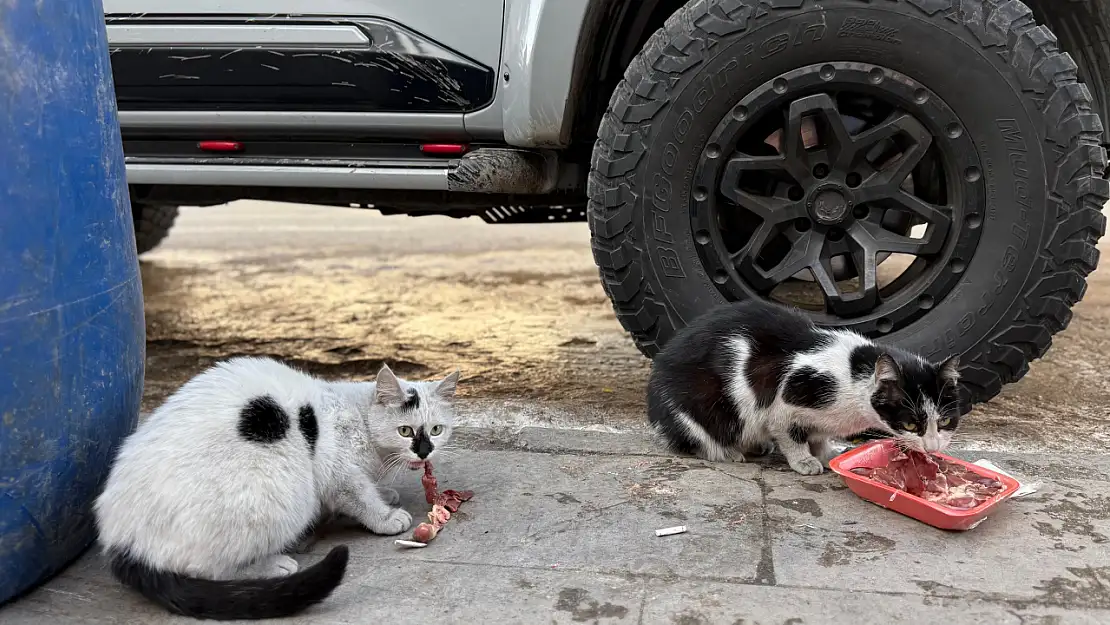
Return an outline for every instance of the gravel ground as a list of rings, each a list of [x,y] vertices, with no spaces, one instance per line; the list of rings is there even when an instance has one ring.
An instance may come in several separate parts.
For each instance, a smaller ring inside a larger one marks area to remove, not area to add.
[[[335,378],[368,378],[385,361],[405,375],[430,378],[458,366],[464,372],[463,395],[485,402],[530,407],[528,419],[567,427],[631,429],[642,426],[643,392],[649,366],[620,327],[601,288],[590,254],[586,224],[488,225],[475,218],[382,216],[372,211],[242,201],[228,206],[184,209],[167,242],[142,258],[148,329],[148,385],[143,409],[150,410],[185,380],[215,360],[237,354],[265,354],[284,358],[314,373]],[[1110,378],[1104,373],[1110,363],[1110,273],[1094,273],[1084,302],[1077,306],[1071,327],[1059,336],[1046,358],[1034,364],[1029,375],[990,404],[978,407],[960,431],[960,447],[1024,452],[1101,452],[1110,441]]]

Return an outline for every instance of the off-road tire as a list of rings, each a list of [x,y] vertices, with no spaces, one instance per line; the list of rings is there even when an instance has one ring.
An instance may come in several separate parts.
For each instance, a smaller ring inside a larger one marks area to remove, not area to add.
[[[174,224],[178,213],[178,207],[161,205],[146,205],[132,202],[133,219],[137,251],[141,255],[157,247],[165,238]]]
[[[1065,329],[1086,288],[1086,276],[1095,269],[1099,255],[1096,244],[1106,227],[1102,209],[1110,195],[1100,119],[1092,109],[1091,91],[1077,81],[1076,65],[1048,29],[1036,23],[1028,7],[1014,0],[692,0],[655,33],[627,69],[600,124],[588,187],[593,255],[618,318],[644,354],[653,357],[678,328],[725,299],[698,261],[691,231],[679,229],[676,214],[689,214],[692,172],[709,133],[722,117],[702,120],[689,112],[711,110],[716,96],[736,102],[755,87],[787,69],[828,61],[856,61],[883,64],[941,92],[985,90],[987,86],[960,82],[956,66],[918,68],[917,52],[945,45],[967,50],[967,63],[993,64],[991,80],[1010,87],[1005,93],[981,92],[969,117],[999,117],[1017,110],[1028,147],[1028,215],[1004,214],[1016,208],[1013,169],[999,146],[998,128],[967,126],[989,168],[985,174],[1001,224],[995,228],[985,220],[979,249],[968,264],[963,283],[911,326],[884,338],[937,359],[961,352],[965,398],[984,402],[1027,373],[1030,361],[1045,354],[1055,333]],[[721,72],[726,60],[769,41],[768,37],[804,19],[827,20],[827,39],[819,50],[796,44],[768,61],[778,67],[741,63],[729,86],[705,93],[708,78]],[[660,203],[658,162],[684,113],[685,142],[675,159],[669,201]],[[878,31],[845,35],[837,31],[847,16],[904,25],[902,34]],[[669,218],[667,262],[682,261],[681,269],[662,275],[656,222]],[[1017,255],[1009,221],[1021,218],[1029,226],[1026,242]],[[831,49],[845,58],[810,58]],[[930,30],[927,40],[913,33]],[[961,120],[965,111],[952,104]]]

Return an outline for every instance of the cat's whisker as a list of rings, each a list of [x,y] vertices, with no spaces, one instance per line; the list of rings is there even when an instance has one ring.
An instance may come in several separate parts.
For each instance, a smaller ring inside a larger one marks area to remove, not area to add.
[[[954,432],[949,438],[948,446],[951,446],[956,443],[960,443],[964,441],[967,437],[962,435],[958,435]]]
[[[938,411],[942,415],[955,408],[958,408],[959,404],[959,398],[942,404]]]
[[[401,454],[395,453],[388,455],[383,463],[379,468],[377,472],[378,481],[388,478],[391,482],[396,479],[396,475],[398,471],[402,466],[405,460]]]
[[[390,472],[388,479],[389,483],[395,483],[403,470],[403,464],[396,464]]]
[[[898,449],[903,452],[913,451],[924,452],[924,448],[920,440],[915,437],[911,437],[896,435],[892,440]]]
[[[383,459],[382,463],[377,472],[379,475],[384,474],[385,471],[388,470],[389,466],[399,458],[398,454],[393,453],[388,455]]]
[[[404,457],[399,454],[395,454],[389,463],[386,467],[388,473],[394,472],[398,469],[403,465],[405,461]]]
[[[383,484],[388,482],[392,484],[393,478],[389,477],[392,475],[392,471],[386,470],[381,470],[378,474],[374,480],[379,484]]]

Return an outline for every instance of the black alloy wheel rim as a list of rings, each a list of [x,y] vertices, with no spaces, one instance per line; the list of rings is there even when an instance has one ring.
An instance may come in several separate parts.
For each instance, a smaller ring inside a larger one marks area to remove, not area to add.
[[[870,335],[891,333],[913,322],[942,300],[959,281],[979,243],[987,190],[975,145],[955,113],[935,93],[908,77],[880,66],[850,61],[808,66],[783,74],[759,87],[738,103],[709,136],[694,176],[690,215],[695,245],[704,268],[727,300],[765,297],[805,309],[820,325],[848,327]],[[800,303],[782,295],[807,280],[818,298]],[[896,275],[879,267],[897,256],[904,269]]]

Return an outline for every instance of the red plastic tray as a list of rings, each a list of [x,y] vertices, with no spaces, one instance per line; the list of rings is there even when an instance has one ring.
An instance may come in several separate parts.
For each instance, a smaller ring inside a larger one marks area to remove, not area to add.
[[[830,468],[842,477],[849,488],[857,495],[882,507],[890,509],[940,529],[961,531],[971,529],[995,510],[998,505],[1019,489],[1019,483],[1012,478],[962,460],[939,454],[933,454],[952,463],[961,465],[978,474],[995,479],[1003,483],[1003,491],[975,508],[964,510],[940,505],[874,481],[850,471],[854,468],[877,468],[886,466],[894,450],[893,441],[885,440],[865,444],[850,450],[832,459],[829,464]]]

